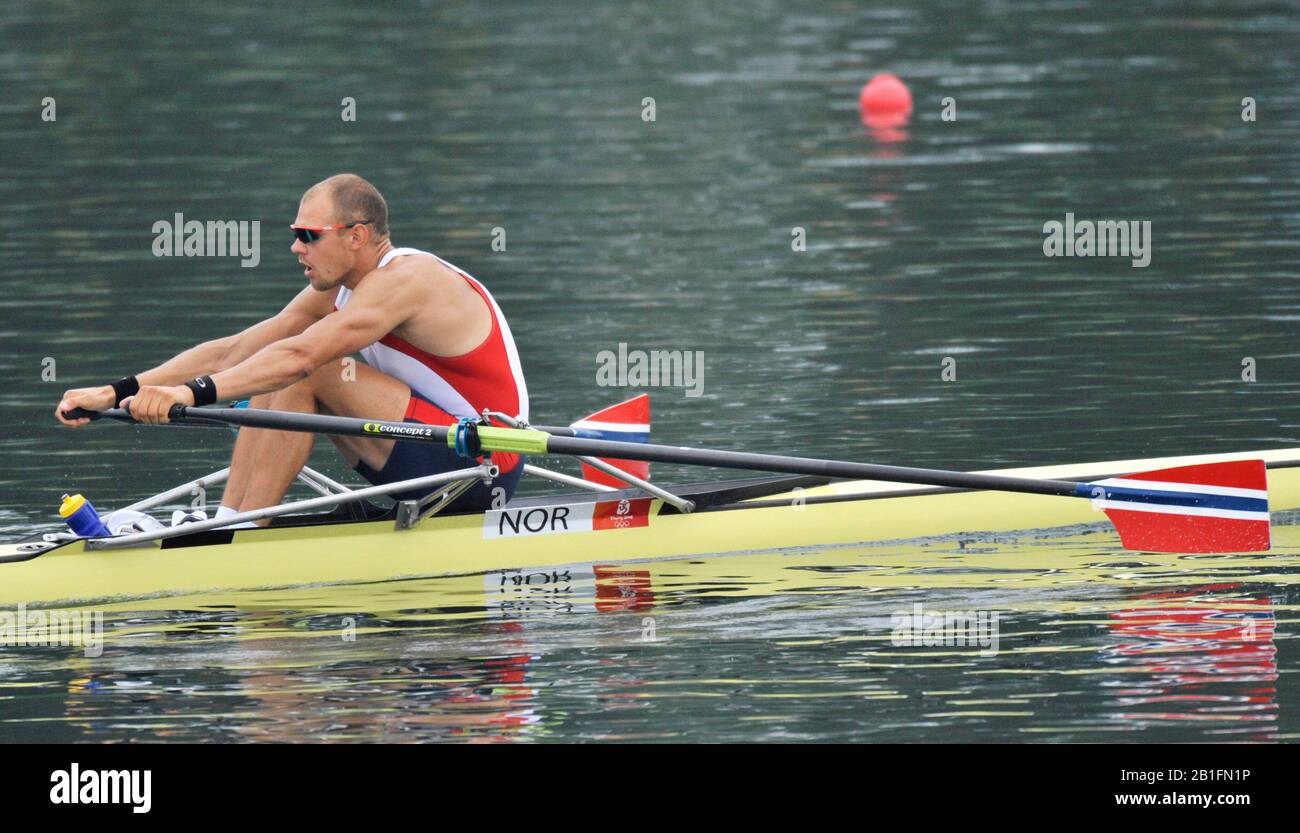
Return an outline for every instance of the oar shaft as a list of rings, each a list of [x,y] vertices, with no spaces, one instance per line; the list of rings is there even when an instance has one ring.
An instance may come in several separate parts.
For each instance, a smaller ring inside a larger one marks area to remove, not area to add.
[[[223,427],[234,424],[288,430],[312,431],[302,427],[303,420],[317,415],[254,409],[191,408],[185,411],[172,410],[168,418],[180,425],[211,427]],[[116,408],[94,411],[78,408],[64,414],[69,418],[87,418],[93,421],[103,418],[133,424],[138,423],[125,408]],[[577,436],[577,431],[571,427],[537,425],[530,428],[556,436],[570,437]],[[241,421],[238,416],[245,413],[266,414],[272,415],[264,419],[260,416]],[[322,419],[343,419],[348,426],[368,421],[349,418],[322,417]],[[319,429],[321,433],[334,433],[353,434],[349,428],[339,431]],[[358,436],[372,436],[359,431]]]
[[[968,489],[978,489],[1061,496],[1090,496],[1077,482],[1034,479],[941,470],[765,454],[557,436],[533,429],[483,428],[478,431],[483,450],[563,454],[819,476],[849,479],[863,479]],[[174,422],[201,424],[215,421],[249,427],[449,444],[449,427],[260,409],[202,408],[175,406],[168,417]],[[130,420],[129,414],[119,408],[100,412],[100,416]]]
[[[971,489],[981,489],[1064,496],[1079,496],[1077,482],[1033,479],[950,471],[765,454],[562,437],[550,437],[546,444],[547,452],[668,463],[680,463],[772,472],[826,476],[834,478],[865,479]]]
[[[202,408],[173,406],[168,418],[174,422],[199,422],[213,419],[235,425],[276,430],[284,430],[387,439],[395,439],[446,444],[449,427],[410,422],[395,422],[328,415],[246,408]]]

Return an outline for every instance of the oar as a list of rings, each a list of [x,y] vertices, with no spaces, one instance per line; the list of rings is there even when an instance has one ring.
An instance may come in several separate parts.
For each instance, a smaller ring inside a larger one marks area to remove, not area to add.
[[[458,440],[477,444],[476,450],[539,454],[549,453],[896,482],[967,489],[1014,492],[1090,499],[1109,516],[1127,549],[1156,552],[1252,552],[1269,550],[1270,536],[1265,463],[1261,460],[1240,460],[1171,468],[1093,482],[1048,480],[779,455],[624,442],[558,435],[544,430],[476,426],[473,437],[450,427],[268,410],[177,407],[172,408],[168,418],[175,423],[215,421],[249,427],[443,443],[455,448]],[[130,417],[117,408],[100,414],[117,419]]]
[[[336,428],[318,427],[307,427],[307,420],[342,420],[348,423],[364,424],[373,422],[377,425],[412,427],[416,423],[383,423],[378,421],[259,409],[233,408],[189,407],[182,413],[178,409],[186,406],[174,406],[169,414],[169,422],[160,424],[181,427],[258,427],[301,432],[374,437],[375,433],[359,432],[348,426]],[[67,419],[112,420],[133,425],[142,425],[124,408],[114,408],[98,411],[76,408],[62,413]],[[531,429],[555,436],[574,437],[595,436],[595,432],[576,427],[536,425]],[[443,441],[449,428],[442,426],[418,426],[436,429],[438,443]],[[259,414],[253,421],[243,421],[239,415],[248,413]],[[427,441],[428,437],[410,437],[416,441]],[[279,420],[279,416],[290,417],[287,421]],[[333,421],[321,425],[334,425]],[[259,415],[270,415],[267,419]]]

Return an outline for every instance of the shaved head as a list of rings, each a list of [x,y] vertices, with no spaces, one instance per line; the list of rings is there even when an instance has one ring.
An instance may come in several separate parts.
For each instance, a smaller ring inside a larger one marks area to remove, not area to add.
[[[306,201],[309,197],[324,196],[333,204],[335,216],[332,222],[345,223],[367,221],[376,236],[382,238],[388,234],[388,211],[385,199],[374,186],[362,177],[349,173],[332,176],[310,187],[304,194],[302,200]]]

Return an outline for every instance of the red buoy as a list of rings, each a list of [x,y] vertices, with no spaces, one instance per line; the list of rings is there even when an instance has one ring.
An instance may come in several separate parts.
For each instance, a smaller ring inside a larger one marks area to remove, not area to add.
[[[864,124],[878,123],[885,121],[900,123],[905,122],[912,112],[913,104],[911,93],[901,79],[891,73],[883,73],[875,76],[861,90],[859,103],[861,116]]]

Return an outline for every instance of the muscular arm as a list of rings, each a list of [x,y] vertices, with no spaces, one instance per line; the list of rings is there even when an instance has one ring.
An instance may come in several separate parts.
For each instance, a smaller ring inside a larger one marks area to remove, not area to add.
[[[336,313],[325,316],[300,333],[268,344],[238,364],[212,376],[221,399],[242,398],[283,388],[304,378],[329,361],[351,354],[378,340],[402,324],[426,302],[427,282],[413,279],[405,269],[391,268],[372,272],[362,279],[345,307]]]
[[[234,335],[206,342],[181,353],[164,364],[136,375],[142,387],[177,385],[189,379],[218,372],[236,365],[268,344],[298,335],[332,311],[333,294],[319,292],[309,287],[303,290],[277,315]],[[61,415],[77,407],[99,410],[112,406],[116,398],[111,385],[70,390],[65,392],[55,414],[59,422],[71,426],[85,425],[88,419],[68,420]]]

